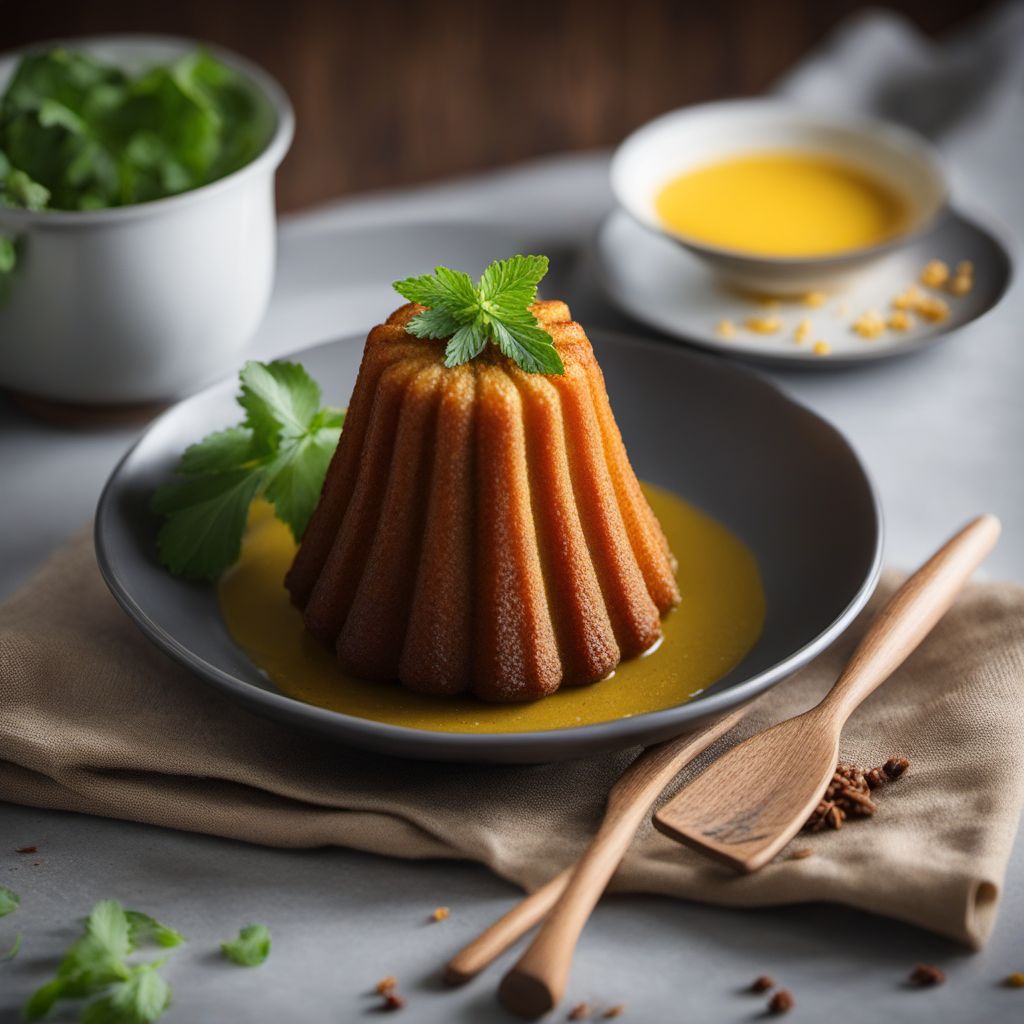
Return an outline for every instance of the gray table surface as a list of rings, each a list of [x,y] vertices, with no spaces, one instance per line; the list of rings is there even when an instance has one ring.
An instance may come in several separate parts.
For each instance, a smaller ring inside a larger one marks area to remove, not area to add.
[[[68,925],[101,897],[113,897],[165,919],[191,938],[165,971],[176,992],[167,1022],[342,1021],[358,1019],[376,1004],[366,993],[380,976],[396,974],[410,1003],[401,1019],[429,1022],[511,1020],[492,996],[500,967],[455,993],[440,989],[437,972],[444,959],[514,902],[519,893],[475,864],[402,862],[338,849],[284,852],[127,823],[4,805],[0,807],[0,881],[21,892],[25,947],[17,960],[0,965],[0,1024],[17,1019],[16,1007],[49,970],[72,934]],[[976,955],[914,928],[829,905],[739,912],[656,898],[614,897],[601,904],[583,938],[566,1002],[626,1003],[629,1020],[754,1020],[763,1002],[737,991],[754,976],[768,971],[797,994],[796,1020],[1021,1020],[1024,997],[997,984],[1008,971],[1024,969],[1024,847],[1019,841],[1007,877],[996,931],[987,949]],[[1024,581],[1024,475],[1021,471],[1024,295],[1019,280],[994,314],[923,355],[839,373],[769,372],[778,385],[837,424],[859,449],[878,483],[886,516],[888,561],[914,565],[960,522],[982,509],[1000,514],[1007,529],[985,573]],[[276,296],[252,352],[263,358],[327,338],[362,332],[395,303],[387,284],[399,274],[438,262],[468,264],[516,245],[555,254],[551,293],[566,294],[583,323],[626,326],[595,293],[582,245],[609,204],[605,154],[544,161],[479,179],[346,203],[283,221]],[[55,546],[88,519],[107,473],[137,431],[74,432],[38,424],[0,403],[0,466],[5,481],[0,514],[0,595],[11,592]],[[1019,93],[982,137],[963,131],[948,141],[959,198],[996,216],[1015,239],[1024,236],[1022,106]],[[266,922],[275,936],[272,957],[258,972],[231,968],[213,955],[218,942],[252,920]],[[940,963],[949,973],[948,985],[933,991],[910,991],[902,981],[917,961]],[[447,922],[428,926],[425,917],[439,903],[453,908]],[[11,917],[0,925],[0,947],[17,922]],[[38,844],[37,857],[12,852],[24,844]]]

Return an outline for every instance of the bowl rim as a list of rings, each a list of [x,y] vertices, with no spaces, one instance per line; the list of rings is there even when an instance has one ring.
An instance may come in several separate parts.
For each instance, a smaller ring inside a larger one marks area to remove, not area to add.
[[[951,205],[951,191],[949,175],[940,151],[921,134],[906,126],[857,111],[827,112],[783,98],[768,96],[740,99],[726,99],[677,108],[663,113],[633,130],[616,148],[611,158],[609,178],[617,206],[648,231],[666,237],[703,257],[784,269],[825,268],[871,260],[915,240],[928,232]],[[644,137],[680,118],[701,113],[737,113],[742,112],[789,115],[794,123],[817,124],[890,140],[905,151],[911,151],[929,167],[940,190],[933,209],[908,228],[873,244],[815,256],[774,256],[709,243],[678,232],[640,215],[622,184],[622,168],[630,150],[642,143]]]
[[[102,577],[117,602],[152,643],[207,682],[272,717],[288,719],[360,746],[363,737],[373,738],[375,749],[403,750],[401,756],[429,759],[478,759],[482,747],[499,762],[527,747],[541,754],[533,762],[585,755],[595,749],[622,749],[639,742],[659,729],[684,730],[752,699],[808,664],[841,636],[872,597],[881,574],[885,532],[883,512],[878,490],[857,450],[836,426],[753,370],[730,362],[726,370],[744,376],[749,383],[796,407],[830,432],[848,451],[859,471],[871,508],[875,538],[868,570],[847,604],[825,629],[766,669],[719,692],[704,694],[669,708],[586,725],[507,733],[464,733],[422,729],[366,719],[305,702],[276,690],[265,690],[205,660],[149,616],[121,576],[107,542],[107,531],[116,530],[123,515],[117,511],[117,498],[126,481],[125,473],[141,444],[169,418],[183,415],[189,405],[208,399],[215,390],[233,394],[237,382],[234,374],[176,403],[151,422],[114,467],[99,497],[93,531],[96,558]],[[664,350],[662,344],[623,332],[601,328],[592,333],[615,344]],[[287,353],[288,358],[301,360],[314,350],[362,342],[361,336],[352,335]],[[684,356],[723,367],[722,361],[709,354],[688,352]]]
[[[50,224],[61,226],[80,225],[85,226],[160,214],[205,198],[267,169],[276,170],[287,153],[294,135],[295,121],[294,110],[285,90],[270,73],[237,52],[205,40],[172,34],[127,32],[66,37],[53,37],[0,53],[0,70],[24,56],[59,47],[85,49],[110,46],[120,49],[151,46],[165,46],[185,52],[204,49],[250,81],[270,106],[275,116],[275,128],[259,153],[249,162],[224,176],[193,189],[144,202],[92,210],[63,210],[57,209],[27,210],[13,207],[0,209],[0,216],[13,227]]]

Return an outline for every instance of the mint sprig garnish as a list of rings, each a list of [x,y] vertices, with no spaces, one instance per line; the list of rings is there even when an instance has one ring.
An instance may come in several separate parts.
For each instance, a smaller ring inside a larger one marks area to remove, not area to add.
[[[278,361],[270,363],[247,362],[240,373],[241,391],[237,400],[246,415],[240,424],[208,435],[185,451],[177,468],[178,479],[157,489],[150,506],[166,519],[157,537],[159,559],[174,574],[192,578],[213,580],[238,559],[250,504],[259,496],[273,503],[275,514],[289,526],[295,539],[300,541],[317,503],[329,462],[337,445],[344,419],[344,410],[321,406],[321,389],[300,364]]]
[[[454,367],[470,361],[481,353],[490,341],[526,372],[561,375],[565,368],[550,334],[540,327],[530,308],[537,296],[537,286],[548,270],[548,257],[516,255],[508,259],[493,262],[482,274],[476,285],[466,273],[438,265],[433,275],[422,275],[395,282],[393,286],[400,296],[428,308],[412,318],[406,328],[411,335],[427,339],[447,339],[445,366]]]
[[[242,928],[237,937],[222,944],[221,948],[224,955],[238,966],[252,967],[261,965],[269,956],[271,945],[271,937],[268,928],[261,924],[252,924]]]
[[[164,947],[176,946],[185,940],[180,934],[142,913],[124,909],[117,901],[105,900],[96,904],[85,923],[84,934],[71,945],[60,964],[55,977],[35,991],[23,1008],[25,1020],[34,1021],[46,1016],[58,1001],[96,998],[85,1006],[80,1019],[85,1024],[153,1024],[170,1004],[171,992],[166,982],[157,972],[165,960],[133,964],[126,960],[142,943],[151,942]]]

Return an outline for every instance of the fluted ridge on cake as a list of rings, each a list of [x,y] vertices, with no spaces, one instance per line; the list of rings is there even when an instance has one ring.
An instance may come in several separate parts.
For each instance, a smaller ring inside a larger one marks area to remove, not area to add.
[[[566,368],[563,376],[526,374],[492,347],[460,368],[443,367],[444,343],[412,338],[404,327],[422,307],[403,305],[368,337],[341,440],[327,474],[322,496],[285,583],[312,633],[335,649],[344,668],[364,678],[397,679],[412,689],[441,695],[469,691],[491,701],[536,699],[563,686],[590,683],[607,676],[623,658],[640,654],[660,639],[661,617],[679,601],[674,559],[628,460],[588,338],[562,302],[539,302],[532,311],[552,336]]]

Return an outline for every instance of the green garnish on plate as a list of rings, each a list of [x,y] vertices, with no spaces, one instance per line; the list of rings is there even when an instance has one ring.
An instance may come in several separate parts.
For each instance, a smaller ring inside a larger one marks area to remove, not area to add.
[[[238,559],[250,503],[261,496],[273,505],[276,516],[289,525],[296,540],[300,540],[318,500],[328,465],[338,442],[345,412],[340,409],[320,406],[321,389],[301,365],[280,360],[268,364],[248,362],[240,372],[241,390],[237,400],[246,415],[240,424],[211,434],[185,451],[177,468],[178,479],[158,489],[150,503],[154,511],[166,517],[157,537],[160,560],[174,575],[213,580]]]
[[[436,268],[434,274],[408,278],[394,283],[395,290],[406,299],[429,307],[411,320],[406,329],[414,336],[429,339],[448,339],[445,351],[445,366],[454,367],[476,358],[490,342],[524,370],[532,373],[563,374],[564,366],[550,335],[540,327],[529,307],[536,299],[538,284],[547,272],[549,263],[547,256],[518,256],[490,263],[475,286],[468,274],[441,266]]]
[[[246,415],[238,425],[210,434],[183,452],[174,481],[157,489],[150,508],[165,519],[157,538],[159,561],[175,575],[212,581],[238,560],[250,505],[258,497],[272,503],[276,516],[289,526],[295,540],[300,542],[320,496],[323,482],[344,421],[344,410],[321,406],[321,389],[300,364],[278,361],[266,364],[249,361],[240,372],[241,390],[237,400]],[[517,256],[490,264],[476,285],[467,274],[439,266],[433,274],[401,280],[393,286],[403,297],[428,307],[411,319],[406,329],[416,337],[446,340],[445,364],[451,368],[474,359],[490,342],[527,372],[562,374],[565,368],[550,335],[540,328],[530,308],[549,263],[545,256]]]

